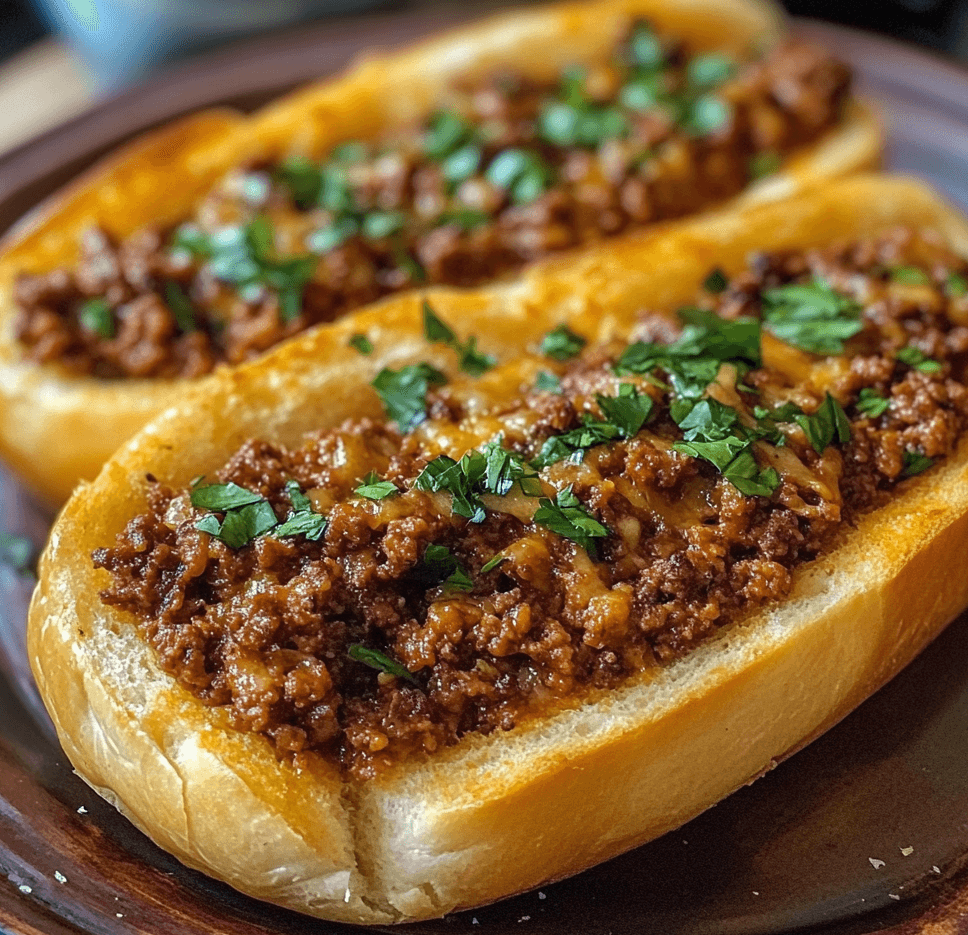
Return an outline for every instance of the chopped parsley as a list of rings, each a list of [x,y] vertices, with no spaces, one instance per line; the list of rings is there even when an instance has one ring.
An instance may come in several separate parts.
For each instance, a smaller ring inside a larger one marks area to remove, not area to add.
[[[281,525],[272,507],[261,495],[233,483],[196,486],[190,492],[192,506],[213,511],[196,522],[196,528],[217,538],[233,549],[241,548],[256,538],[271,531],[276,536],[303,535],[314,541],[320,538],[326,526],[326,520],[322,515],[312,512],[310,502],[294,481],[288,481],[286,487],[295,510]],[[221,522],[213,512],[222,512],[224,516]]]
[[[559,147],[583,147],[596,148],[606,140],[624,138],[630,131],[629,121],[620,108],[613,104],[604,104],[591,100],[585,93],[585,74],[580,70],[573,70],[565,74],[556,99],[547,102],[539,115],[537,127],[539,136],[546,142]]]
[[[109,302],[103,298],[91,298],[82,303],[78,312],[78,319],[82,327],[96,334],[100,337],[108,340],[114,338],[116,333],[116,324],[113,311]]]
[[[968,294],[968,279],[963,275],[956,273],[950,273],[946,279],[946,290],[949,296],[956,298],[961,298]]]
[[[545,356],[561,362],[567,361],[578,355],[587,343],[587,339],[575,333],[566,324],[561,324],[544,336],[539,348],[540,353]]]
[[[437,161],[442,161],[476,139],[476,129],[460,115],[449,111],[440,111],[431,116],[423,140],[423,149],[428,158]]]
[[[553,179],[552,169],[544,160],[538,152],[519,148],[510,148],[502,151],[495,157],[485,171],[485,176],[490,183],[506,191],[513,202],[518,205],[527,204],[537,199],[551,186]]]
[[[166,303],[171,312],[180,331],[184,334],[197,330],[194,307],[180,286],[175,282],[167,281],[164,288]]]
[[[926,373],[938,373],[943,369],[942,364],[938,361],[928,357],[918,348],[911,346],[907,346],[896,351],[896,359],[918,371]]]
[[[460,342],[452,329],[437,316],[428,301],[424,300],[423,309],[424,332],[428,341],[443,343],[452,348],[458,354],[460,370],[477,378],[494,366],[497,360],[491,355],[482,353],[477,350],[475,337],[470,337],[467,342]]]
[[[373,500],[383,500],[400,492],[394,483],[388,480],[379,480],[375,472],[369,472],[363,479],[361,483],[355,490],[356,494],[365,498]]]
[[[488,494],[500,496],[507,495],[516,482],[526,496],[541,496],[542,489],[537,475],[518,454],[503,448],[501,435],[486,444],[481,451],[469,450],[458,462],[446,455],[439,456],[429,463],[414,481],[414,487],[421,490],[450,493],[452,497],[452,512],[475,523],[483,522],[486,515],[481,496]]]
[[[713,294],[721,294],[727,287],[728,283],[728,279],[724,272],[720,267],[715,267],[708,275],[703,283],[704,290]]]
[[[694,86],[702,88],[711,88],[721,85],[732,77],[736,70],[736,63],[727,56],[716,53],[707,53],[693,57],[686,66],[686,77],[688,82]]]
[[[828,391],[823,402],[814,415],[801,414],[794,417],[794,421],[804,432],[815,451],[820,454],[835,441],[842,444],[848,442],[851,436],[850,423],[842,407]]]
[[[931,285],[932,281],[930,277],[925,271],[918,267],[914,266],[901,266],[890,269],[888,274],[891,282],[908,285]]]
[[[824,280],[816,277],[812,283],[788,285],[765,290],[763,294],[763,313],[767,329],[779,340],[806,351],[818,354],[841,354],[844,350],[844,342],[859,333],[863,328],[860,306],[852,299],[837,292]]]
[[[745,495],[770,496],[780,484],[779,473],[774,468],[761,469],[754,458],[752,451],[752,440],[741,438],[735,435],[727,435],[719,439],[714,440],[673,443],[673,449],[678,452],[707,461],[719,470],[721,474]]]
[[[547,371],[540,371],[535,380],[535,389],[546,392],[561,393],[561,379],[554,374]]]
[[[869,387],[865,387],[860,392],[856,407],[859,413],[870,418],[876,418],[884,414],[890,406],[890,400],[882,395],[877,391]]]
[[[354,348],[360,353],[364,355],[368,355],[372,353],[374,348],[370,339],[364,333],[356,333],[349,338],[348,345]]]
[[[491,558],[481,569],[481,573],[483,574],[493,570],[507,560],[507,556],[502,553],[498,553]]]
[[[175,244],[189,250],[193,255],[206,257],[212,274],[217,278],[235,286],[244,299],[256,296],[260,288],[265,287],[274,291],[278,297],[280,321],[290,323],[300,316],[304,289],[316,268],[317,260],[312,254],[282,258],[276,254],[274,231],[269,219],[260,215],[251,220],[247,225],[222,228],[209,236],[190,225],[184,226],[176,233]]]
[[[435,544],[429,544],[425,551],[422,564],[427,579],[433,582],[430,586],[442,585],[446,590],[467,591],[473,590],[473,581],[466,570],[446,546]]]
[[[758,319],[743,317],[730,320],[721,318],[712,312],[696,308],[686,308],[679,311],[680,318],[687,324],[679,338],[669,345],[640,342],[630,343],[613,368],[618,375],[638,374],[648,376],[658,369],[668,374],[677,395],[684,399],[696,399],[702,396],[706,388],[716,377],[723,363],[732,364],[742,373],[761,364],[760,325]]]
[[[532,462],[535,467],[542,468],[567,458],[574,458],[580,461],[585,451],[592,447],[620,438],[629,438],[637,434],[651,414],[654,401],[646,394],[640,394],[632,384],[622,384],[616,397],[597,395],[596,400],[604,415],[604,420],[598,420],[587,414],[583,416],[581,427],[548,438]]]
[[[409,432],[426,419],[426,395],[430,385],[443,385],[447,378],[438,370],[428,363],[424,362],[403,367],[399,370],[384,368],[371,383],[382,400],[387,416],[396,422],[401,432]]]
[[[597,548],[594,539],[606,537],[610,534],[608,528],[592,516],[581,503],[570,485],[557,493],[554,501],[547,498],[540,498],[534,517],[535,523],[544,526],[555,533],[576,542],[586,550],[592,558],[597,558]]]
[[[753,180],[758,180],[776,173],[780,168],[782,164],[782,157],[778,153],[771,151],[764,151],[755,154],[750,159],[748,165],[748,171],[749,177]]]
[[[349,647],[347,653],[350,658],[381,672],[407,680],[416,685],[418,683],[414,675],[401,664],[393,660],[381,652],[355,643]]]
[[[903,468],[902,475],[906,477],[914,476],[923,472],[933,465],[934,460],[920,452],[913,450],[905,450],[903,457]]]
[[[34,547],[30,540],[24,537],[5,532],[0,532],[0,565],[5,565],[12,568],[19,573],[30,572],[34,557]]]

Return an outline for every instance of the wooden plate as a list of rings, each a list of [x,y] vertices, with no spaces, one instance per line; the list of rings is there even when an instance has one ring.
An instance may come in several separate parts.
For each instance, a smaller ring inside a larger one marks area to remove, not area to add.
[[[820,741],[679,831],[565,882],[482,909],[402,929],[414,935],[569,935],[788,933],[806,929],[846,935],[875,932],[940,935],[968,932],[968,614],[954,623],[912,666]],[[330,935],[360,930],[312,920],[256,902],[183,867],[151,844],[71,773],[33,689],[25,659],[22,633],[31,583],[0,566],[0,930],[9,935],[255,935],[280,932]],[[446,17],[427,11],[338,22],[232,49],[112,100],[0,160],[0,231],[112,145],[179,113],[214,102],[252,108],[294,84],[342,66],[358,49],[402,41],[439,26]],[[887,165],[923,175],[968,208],[968,71],[910,47],[846,30],[800,23],[797,30],[831,47],[853,63],[892,126]],[[48,520],[0,469],[0,525],[42,543]],[[966,574],[962,556],[952,556],[952,574]]]

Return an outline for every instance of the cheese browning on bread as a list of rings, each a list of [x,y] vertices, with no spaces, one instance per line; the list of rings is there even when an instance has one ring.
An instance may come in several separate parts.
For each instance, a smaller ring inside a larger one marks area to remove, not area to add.
[[[565,326],[550,332],[532,354],[501,364],[478,353],[472,374],[452,381],[427,364],[382,373],[374,382],[395,422],[356,421],[312,436],[296,449],[249,441],[215,475],[187,492],[153,487],[150,512],[132,520],[114,548],[97,550],[94,561],[114,574],[103,600],[134,614],[165,669],[206,703],[226,707],[236,728],[266,733],[281,754],[324,753],[360,780],[414,753],[432,753],[472,732],[503,730],[681,657],[719,628],[789,594],[794,570],[830,548],[863,512],[884,504],[896,485],[953,452],[968,420],[965,362],[968,345],[968,265],[931,234],[906,231],[832,250],[763,255],[731,282],[714,270],[696,307],[679,312],[687,327],[659,313],[643,317],[631,342],[614,340],[592,346]],[[426,306],[427,339],[454,345],[465,367],[469,347]]]
[[[230,173],[180,226],[144,229],[118,242],[99,229],[87,232],[79,266],[20,278],[16,290],[16,334],[28,359],[103,378],[198,377],[220,361],[238,363],[314,324],[328,321],[394,291],[430,282],[466,286],[483,283],[539,258],[667,218],[691,214],[736,195],[764,176],[775,174],[795,151],[818,140],[841,120],[849,86],[849,70],[821,51],[790,41],[755,59],[690,49],[641,20],[627,29],[611,56],[540,82],[513,68],[502,68],[485,81],[463,81],[442,93],[435,110],[404,130],[343,143],[311,160],[302,156],[250,164]]]

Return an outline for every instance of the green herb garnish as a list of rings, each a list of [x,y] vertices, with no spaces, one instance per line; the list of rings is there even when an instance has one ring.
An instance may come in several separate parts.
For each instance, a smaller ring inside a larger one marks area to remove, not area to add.
[[[426,419],[426,396],[429,386],[446,384],[446,376],[427,362],[409,365],[397,370],[384,368],[371,383],[382,400],[388,418],[396,422],[401,432],[409,432]]]
[[[686,67],[686,80],[694,86],[702,88],[710,88],[718,86],[730,79],[736,71],[735,61],[725,55],[714,53],[708,53],[695,56],[688,63]]]
[[[928,373],[935,373],[939,372],[943,369],[943,365],[938,361],[928,357],[918,348],[912,346],[908,346],[898,350],[895,355],[897,360],[921,372]]]
[[[446,590],[469,591],[473,589],[473,580],[448,547],[436,544],[428,544],[423,559],[423,566],[429,577],[437,584],[442,585]]]
[[[477,378],[495,365],[497,359],[490,355],[482,353],[477,349],[475,336],[470,337],[467,342],[460,342],[451,328],[438,317],[428,302],[424,300],[423,309],[424,332],[428,341],[443,343],[455,350],[459,356],[459,369]]]
[[[224,484],[213,484],[202,487],[195,487],[191,490],[190,497],[191,502],[194,507],[219,512],[223,512],[259,502],[264,499],[261,494],[246,489],[232,482]]]
[[[116,331],[116,324],[112,307],[106,299],[100,298],[93,298],[85,301],[80,307],[78,314],[78,319],[82,327],[105,339],[111,339],[115,337]]]
[[[374,669],[409,681],[415,685],[419,684],[413,674],[402,665],[380,652],[358,644],[350,645],[347,653],[349,657]]]
[[[904,469],[903,467],[902,475],[906,477],[914,476],[923,472],[933,465],[934,460],[920,452],[912,450],[905,450],[903,458]]]
[[[552,169],[537,152],[517,148],[505,149],[497,155],[486,169],[485,176],[493,185],[506,191],[515,204],[527,204],[537,199],[551,186],[553,178]]]
[[[352,347],[360,353],[367,356],[373,352],[373,345],[369,338],[364,334],[360,333],[356,333],[349,338],[348,345]]]
[[[502,553],[498,553],[491,558],[481,569],[481,573],[483,574],[493,570],[507,560],[507,556],[503,555]]]
[[[806,351],[818,354],[841,354],[844,350],[844,342],[864,329],[860,306],[853,300],[837,292],[824,280],[817,278],[811,283],[778,287],[763,291],[763,310],[766,327],[779,340]]]
[[[968,294],[968,278],[958,273],[950,273],[946,279],[946,289],[949,296],[956,298],[961,298]]]
[[[260,500],[226,512],[221,524],[214,515],[210,514],[199,521],[195,526],[200,530],[211,534],[233,549],[238,549],[249,543],[253,539],[273,529],[278,524],[278,520],[271,506],[264,500]]]
[[[182,333],[189,333],[197,330],[194,307],[180,286],[174,282],[168,281],[164,286],[166,302],[175,320],[177,326]]]
[[[540,353],[557,361],[564,362],[571,359],[579,354],[587,343],[587,339],[575,333],[565,324],[561,324],[544,336],[539,348]]]
[[[929,275],[923,270],[915,266],[901,266],[890,269],[888,274],[891,281],[895,283],[910,285],[931,285],[932,281]]]
[[[882,395],[877,391],[868,387],[864,387],[860,392],[856,407],[859,413],[870,418],[876,418],[884,414],[890,406],[890,400]]]
[[[703,283],[703,288],[708,292],[715,294],[720,294],[728,287],[728,278],[720,267],[715,267],[708,275]]]
[[[803,414],[794,417],[794,421],[801,427],[815,451],[820,455],[834,440],[842,444],[850,440],[851,434],[849,421],[842,407],[828,391],[823,402],[814,415]]]
[[[758,180],[776,173],[780,168],[782,164],[782,157],[778,153],[770,151],[765,151],[756,154],[750,158],[748,165],[748,171],[749,177],[753,180]]]
[[[547,371],[540,371],[537,375],[534,386],[537,390],[546,392],[561,393],[561,380],[555,375]]]
[[[607,527],[597,520],[586,510],[570,485],[557,493],[555,501],[545,498],[540,499],[534,517],[534,522],[547,528],[557,534],[574,541],[585,549],[593,559],[597,557],[597,548],[594,539],[607,537],[610,533]]]
[[[363,479],[361,483],[355,490],[356,494],[365,498],[373,500],[383,500],[400,492],[394,483],[388,480],[379,480],[378,475],[374,472],[369,472]]]
[[[287,519],[272,530],[272,534],[276,537],[303,535],[311,541],[318,541],[323,535],[328,524],[327,520],[323,515],[308,510],[294,512]]]

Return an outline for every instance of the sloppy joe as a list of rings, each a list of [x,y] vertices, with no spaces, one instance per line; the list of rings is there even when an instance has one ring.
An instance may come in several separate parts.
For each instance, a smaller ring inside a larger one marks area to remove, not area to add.
[[[649,223],[694,212],[737,194],[837,125],[850,84],[849,69],[821,51],[793,41],[741,61],[716,53],[697,54],[636,21],[608,59],[542,84],[513,73],[494,74],[488,82],[453,87],[444,105],[408,130],[373,140],[348,140],[316,161],[298,157],[271,164],[250,164],[233,171],[178,226],[140,231],[119,243],[99,229],[88,231],[78,266],[18,280],[16,334],[26,358],[106,379],[197,377],[221,362],[239,363],[315,323],[326,322],[389,293],[429,283],[474,285],[499,277],[531,261]]]
[[[693,306],[676,316],[644,312],[634,334],[593,345],[563,324],[516,360],[496,361],[425,306],[426,339],[452,346],[463,375],[450,380],[427,363],[382,372],[373,383],[389,417],[352,421],[285,449],[252,439],[218,473],[175,491],[152,479],[150,511],[133,519],[114,546],[96,550],[93,561],[111,574],[101,599],[130,613],[166,671],[205,703],[225,707],[235,728],[264,734],[284,757],[327,756],[364,780],[408,756],[428,755],[470,733],[510,729],[526,718],[577,702],[682,656],[722,628],[789,594],[796,569],[830,549],[858,517],[952,452],[968,420],[968,267],[929,232],[899,230],[888,236],[829,250],[754,256],[747,271],[731,279],[712,269]]]

